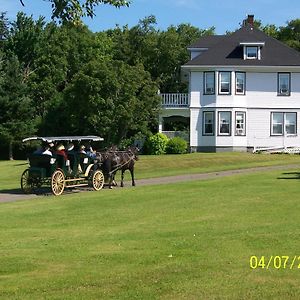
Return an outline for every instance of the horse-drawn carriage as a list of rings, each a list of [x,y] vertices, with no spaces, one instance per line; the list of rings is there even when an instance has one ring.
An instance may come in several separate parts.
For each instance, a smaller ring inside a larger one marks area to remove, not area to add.
[[[51,190],[54,195],[61,195],[65,188],[71,188],[85,186],[90,186],[96,191],[101,190],[104,184],[104,176],[101,167],[101,162],[95,160],[93,156],[89,155],[84,151],[80,151],[79,143],[88,143],[102,141],[103,139],[97,136],[66,136],[62,137],[32,137],[24,139],[23,142],[36,141],[41,141],[44,145],[44,150],[36,151],[28,156],[29,166],[23,173],[21,177],[21,187],[24,193],[30,193],[43,186],[50,186]],[[69,149],[65,152],[61,151],[66,143],[72,145],[77,144],[77,149]],[[60,151],[53,151],[56,148],[60,145],[61,149]],[[49,149],[51,147],[54,149]]]

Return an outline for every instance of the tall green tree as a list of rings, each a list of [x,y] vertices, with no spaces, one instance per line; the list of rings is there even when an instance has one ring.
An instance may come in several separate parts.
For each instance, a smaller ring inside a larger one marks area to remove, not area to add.
[[[214,34],[214,27],[205,30],[201,30],[188,24],[182,24],[178,26],[171,26],[165,31],[160,31],[156,29],[156,18],[152,15],[139,21],[137,25],[131,28],[125,27],[107,31],[112,38],[115,44],[114,59],[121,60],[131,65],[143,64],[145,69],[150,72],[153,80],[158,81],[161,92],[183,92],[187,90],[187,82],[182,82],[180,72],[181,65],[188,61],[189,55],[187,48],[188,46],[202,36]]]
[[[95,15],[95,7],[101,4],[106,4],[111,5],[117,7],[125,6],[129,6],[130,2],[131,1],[125,0],[70,0],[48,0],[52,6],[52,19],[59,19],[61,22],[66,23],[64,22],[80,23],[80,19],[85,16],[93,18]],[[25,0],[19,0],[23,6],[28,5]]]
[[[1,12],[3,13],[0,13],[0,47],[3,47],[2,42],[6,40],[9,34],[9,21],[7,17],[5,12]]]
[[[24,80],[24,73],[16,56],[11,54],[5,56],[1,67],[2,69],[2,79],[0,83],[0,138],[2,142],[8,145],[9,152],[8,153],[9,159],[13,159],[13,145],[18,142],[23,138],[35,132],[34,109],[30,98],[26,97],[26,86]]]
[[[279,33],[278,36],[279,39],[291,47],[292,47],[297,50],[300,51],[300,19],[295,19],[288,22],[287,26],[283,27],[280,27]]]
[[[140,132],[146,133],[157,117],[160,100],[157,94],[157,85],[152,81],[149,73],[145,71],[141,65],[135,66],[130,66],[121,61],[107,60],[89,62],[79,73],[75,75],[73,80],[66,90],[64,106],[64,110],[68,117],[65,121],[65,125],[71,133],[82,134],[98,134],[103,135],[107,143],[118,143],[123,139]]]

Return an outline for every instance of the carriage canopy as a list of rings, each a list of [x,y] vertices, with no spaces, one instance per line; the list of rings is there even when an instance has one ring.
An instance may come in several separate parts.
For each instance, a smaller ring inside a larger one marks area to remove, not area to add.
[[[29,137],[22,140],[22,142],[25,142],[37,140],[41,140],[41,141],[49,143],[57,141],[70,141],[68,142],[77,141],[103,141],[104,139],[98,136],[95,136],[91,135],[89,136],[66,136],[40,137],[37,136],[33,137]]]

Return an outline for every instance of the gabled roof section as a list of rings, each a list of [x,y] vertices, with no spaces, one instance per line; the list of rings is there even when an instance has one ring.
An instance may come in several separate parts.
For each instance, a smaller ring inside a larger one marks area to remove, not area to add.
[[[223,35],[207,35],[209,36],[204,36],[197,41],[193,44],[188,47],[188,49],[201,48],[210,48],[214,46],[222,40],[225,36]]]
[[[199,40],[199,41],[193,45],[201,45],[202,48],[208,42],[214,41],[213,42],[208,50],[201,55],[196,57],[183,66],[240,66],[300,66],[300,53],[277,40],[267,35],[263,32],[250,25],[247,25],[236,31],[232,34],[227,36],[219,36],[215,39],[210,38],[206,40],[209,37],[204,37],[204,41]],[[261,59],[243,60],[243,47],[240,43],[264,43],[264,45],[261,49]]]

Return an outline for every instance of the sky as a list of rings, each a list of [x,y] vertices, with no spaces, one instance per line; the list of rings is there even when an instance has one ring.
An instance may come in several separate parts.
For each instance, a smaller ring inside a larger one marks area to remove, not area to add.
[[[216,34],[223,34],[227,31],[233,31],[239,28],[242,21],[249,14],[254,14],[256,19],[261,21],[263,25],[274,24],[277,26],[286,26],[287,22],[293,19],[300,18],[300,1],[298,0],[236,0],[173,0],[131,0],[130,7],[115,8],[108,5],[99,5],[96,10],[96,15],[93,19],[85,18],[84,22],[91,30],[95,32],[113,28],[117,25],[122,26],[127,25],[131,27],[137,24],[139,20],[151,15],[155,15],[157,22],[157,28],[163,30],[172,25],[177,25],[183,23],[188,23],[201,29],[206,29],[214,26]],[[0,12],[7,12],[7,16],[10,20],[14,20],[18,11],[24,11],[27,15],[31,15],[36,19],[41,15],[45,16],[50,22],[51,10],[51,4],[46,0],[22,0],[25,4],[25,8],[21,5],[19,0],[0,0]]]

